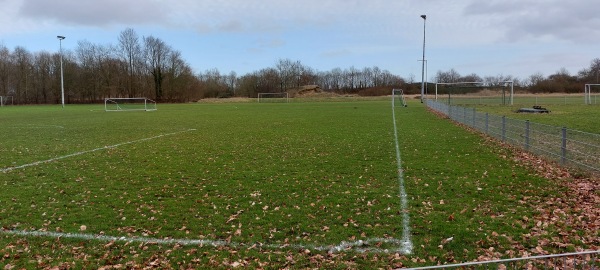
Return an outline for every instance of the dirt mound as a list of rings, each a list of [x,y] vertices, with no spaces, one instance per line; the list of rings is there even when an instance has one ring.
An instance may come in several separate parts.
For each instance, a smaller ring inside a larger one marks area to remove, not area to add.
[[[289,89],[287,91],[291,97],[299,97],[307,95],[309,95],[322,92],[321,88],[317,85],[306,85],[295,88]]]

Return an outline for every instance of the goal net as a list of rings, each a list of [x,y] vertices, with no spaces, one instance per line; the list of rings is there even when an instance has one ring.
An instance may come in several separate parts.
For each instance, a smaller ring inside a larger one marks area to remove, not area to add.
[[[455,105],[483,104],[506,105],[512,105],[514,97],[513,96],[514,89],[512,81],[505,81],[492,84],[483,82],[465,82],[443,83],[435,83],[435,99],[448,104]]]
[[[393,89],[392,92],[392,106],[398,106],[407,107],[407,106],[404,94],[402,89]]]
[[[289,102],[289,96],[287,92],[284,92],[280,93],[258,93],[258,102],[261,103],[285,103]]]
[[[13,97],[11,96],[0,96],[0,107],[9,105],[13,105]]]
[[[584,97],[585,95],[585,104],[592,105],[592,104],[596,105],[600,104],[600,84],[585,84]]]
[[[150,99],[141,97],[139,98],[105,98],[105,111],[153,111],[157,110],[156,102]]]

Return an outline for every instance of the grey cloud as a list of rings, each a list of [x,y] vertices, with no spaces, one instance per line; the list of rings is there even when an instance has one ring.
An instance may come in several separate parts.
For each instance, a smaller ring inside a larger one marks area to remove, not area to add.
[[[76,0],[46,1],[38,0],[24,0],[19,11],[21,16],[37,19],[45,19],[67,24],[71,24],[97,26],[102,26],[114,24],[145,24],[163,21],[167,16],[167,6],[157,1],[109,0],[98,1]]]
[[[235,20],[231,20],[220,24],[218,27],[219,30],[225,32],[240,32],[242,31],[244,27],[242,23],[239,21]]]
[[[504,29],[506,40],[544,40],[548,39],[572,42],[596,42],[600,40],[600,19],[597,15],[600,11],[600,7],[595,0],[557,1],[523,0],[495,0],[491,1],[474,1],[465,8],[464,13],[469,16],[481,16],[495,21],[497,27]]]

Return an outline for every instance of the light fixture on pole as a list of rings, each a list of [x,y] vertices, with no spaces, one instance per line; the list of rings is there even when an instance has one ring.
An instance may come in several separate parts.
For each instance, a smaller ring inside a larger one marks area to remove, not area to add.
[[[61,81],[61,100],[63,109],[65,107],[64,94],[64,87],[63,68],[63,59],[62,46],[62,40],[65,39],[65,36],[60,36],[60,35],[56,37],[59,39],[60,53],[60,63]]]
[[[422,66],[422,75],[421,94],[421,103],[423,103],[424,96],[425,82],[425,58],[425,31],[426,19],[426,15],[421,15],[420,17],[424,20],[423,35],[423,47]]]

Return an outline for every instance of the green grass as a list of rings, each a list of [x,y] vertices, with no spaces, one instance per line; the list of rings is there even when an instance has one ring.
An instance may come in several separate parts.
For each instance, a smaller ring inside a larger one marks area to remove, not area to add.
[[[492,113],[498,115],[503,115],[514,119],[529,120],[533,122],[562,127],[593,133],[600,134],[600,106],[596,105],[572,104],[560,104],[556,105],[542,105],[546,108],[551,111],[549,114],[538,114],[516,113],[519,108],[532,106],[518,105],[511,106],[487,105],[484,106],[480,105],[475,106],[478,111]]]
[[[419,116],[423,113],[415,110],[407,113],[409,118],[421,120],[407,122],[401,132],[404,146],[402,150],[407,179],[407,192],[411,198],[411,212],[416,253],[442,262],[471,260],[481,254],[480,248],[492,247],[501,254],[516,249],[507,242],[506,238],[519,238],[530,230],[532,225],[522,220],[523,216],[530,217],[535,214],[530,205],[518,203],[523,197],[533,197],[536,201],[546,196],[556,196],[560,189],[544,187],[550,182],[533,175],[526,170],[503,158],[511,153],[499,147],[492,147],[482,138],[475,134],[466,133],[462,129],[432,115]],[[520,243],[526,247],[535,246],[535,241]],[[444,239],[454,237],[449,243],[443,245]],[[504,237],[492,237],[497,234]]]
[[[277,104],[240,103],[159,105],[156,112],[103,112],[100,105],[39,106],[5,107],[0,110],[1,136],[0,169],[47,160],[75,153],[79,155],[0,173],[1,194],[0,223],[5,230],[100,234],[111,236],[215,240],[232,243],[221,247],[146,244],[0,234],[1,263],[26,268],[62,267],[93,268],[102,265],[120,264],[126,266],[157,265],[161,268],[195,266],[227,268],[237,264],[252,267],[384,268],[405,265],[429,265],[441,262],[475,260],[486,248],[493,247],[502,254],[514,249],[513,239],[525,247],[536,246],[535,240],[521,237],[532,227],[523,218],[535,215],[534,204],[545,197],[559,197],[562,189],[501,157],[510,153],[490,146],[484,140],[426,112],[425,108],[412,100],[408,108],[397,108],[396,114],[407,190],[414,251],[408,255],[380,253],[381,249],[395,250],[397,245],[380,241],[367,245],[373,252],[362,253],[355,250],[331,253],[313,248],[335,246],[343,242],[381,238],[402,238],[402,223],[390,101],[354,101],[348,102],[316,102]],[[447,237],[455,237],[449,243],[441,244]]]

